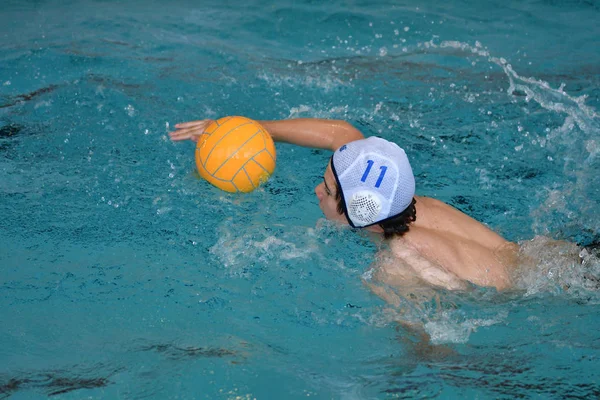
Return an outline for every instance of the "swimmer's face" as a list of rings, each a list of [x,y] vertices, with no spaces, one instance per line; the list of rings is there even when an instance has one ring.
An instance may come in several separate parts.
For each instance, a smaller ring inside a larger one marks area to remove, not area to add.
[[[343,223],[347,223],[345,216],[337,211],[336,189],[335,178],[330,165],[328,165],[321,183],[315,187],[315,192],[319,202],[319,206],[327,219]]]

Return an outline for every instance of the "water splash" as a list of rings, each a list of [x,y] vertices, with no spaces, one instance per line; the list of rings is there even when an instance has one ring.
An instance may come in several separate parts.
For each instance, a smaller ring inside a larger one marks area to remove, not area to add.
[[[506,59],[494,56],[478,42],[473,45],[456,41],[443,41],[438,44],[433,39],[418,46],[428,49],[452,49],[481,57],[502,69],[508,80],[507,93],[512,96],[524,95],[525,103],[534,102],[551,113],[564,116],[564,122],[559,127],[545,129],[544,145],[556,153],[548,156],[549,161],[564,161],[563,177],[556,179],[548,186],[538,189],[538,195],[543,199],[540,205],[531,212],[533,218],[532,229],[536,234],[551,235],[586,242],[597,239],[600,231],[600,224],[595,217],[598,209],[593,199],[597,197],[597,188],[600,183],[598,168],[600,149],[598,138],[600,134],[600,114],[592,107],[586,104],[587,96],[572,96],[565,91],[565,82],[555,89],[546,81],[530,77],[520,76]]]
[[[600,128],[599,115],[595,109],[585,104],[588,95],[576,97],[569,95],[564,89],[566,85],[562,83],[558,89],[552,88],[548,82],[532,78],[523,77],[517,74],[510,63],[506,59],[492,56],[478,41],[474,46],[457,41],[442,41],[438,46],[432,40],[423,44],[427,48],[450,48],[472,53],[482,57],[502,68],[509,81],[508,94],[512,95],[519,91],[525,93],[525,101],[529,102],[533,100],[546,110],[567,114],[568,121],[573,121],[584,132],[588,134],[599,134]]]
[[[538,236],[531,240],[521,242],[520,257],[521,261],[515,275],[516,287],[525,290],[524,297],[529,297],[544,294],[551,294],[560,295],[587,302],[596,302],[600,300],[600,260],[595,251],[579,247],[573,243],[554,240],[548,237]]]
[[[488,318],[469,318],[462,320],[460,313],[446,311],[438,315],[436,319],[427,322],[424,326],[425,330],[430,336],[433,344],[452,343],[464,343],[468,342],[470,335],[480,327],[485,327],[495,325],[504,322],[508,316],[508,312],[504,311],[499,313],[495,316]]]
[[[212,255],[216,256],[223,266],[227,268],[231,274],[246,277],[258,272],[252,269],[260,265],[278,264],[279,262],[297,259],[306,259],[319,252],[316,240],[299,247],[290,237],[288,242],[288,234],[284,233],[282,237],[277,237],[263,230],[247,233],[240,236],[238,232],[233,232],[231,221],[227,221],[218,228],[219,234],[219,240],[208,250]],[[310,238],[306,234],[304,238]]]

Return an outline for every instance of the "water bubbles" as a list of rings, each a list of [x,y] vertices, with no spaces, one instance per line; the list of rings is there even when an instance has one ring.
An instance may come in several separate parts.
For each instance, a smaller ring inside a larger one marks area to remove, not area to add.
[[[487,169],[483,168],[475,168],[475,172],[479,174],[479,179],[480,187],[484,189],[491,189],[492,185],[491,186],[492,181],[489,176],[489,172]]]
[[[590,153],[597,153],[599,150],[597,143],[595,140],[589,140],[585,142],[585,147],[589,154]]]
[[[387,49],[384,47],[383,47],[379,49],[379,56],[383,57],[387,55],[388,53]]]
[[[404,32],[408,32],[410,29],[410,27],[406,26],[403,28]]]
[[[171,211],[173,209],[170,207],[162,207],[156,210],[156,212],[157,215],[162,215],[167,213]]]
[[[3,85],[4,86],[9,86],[11,85],[11,81],[9,80],[8,80],[4,82]]]
[[[125,107],[125,111],[127,112],[128,116],[133,117],[135,115],[136,111],[134,107],[130,104]]]
[[[380,102],[378,103],[377,103],[375,108],[373,114],[375,114],[380,111],[383,105],[383,104],[384,103]]]
[[[589,296],[588,289],[597,292],[595,287],[599,264],[599,260],[584,249],[579,248],[576,244],[570,242],[554,240],[544,236],[537,236],[531,240],[520,242],[520,256],[523,261],[516,272],[517,286],[527,290],[526,296],[548,291],[556,293],[562,293],[572,296],[578,297],[582,295]],[[572,212],[567,216],[570,218],[574,217]]]
[[[432,343],[438,344],[443,343],[464,343],[468,342],[470,335],[480,327],[486,327],[501,323],[507,318],[508,314],[505,310],[490,318],[481,318],[465,319],[461,312],[453,311],[443,311],[424,324],[424,328],[430,336]]]
[[[46,100],[38,102],[37,102],[34,107],[36,109],[38,109],[42,107],[48,107],[52,105],[52,101],[50,100]]]

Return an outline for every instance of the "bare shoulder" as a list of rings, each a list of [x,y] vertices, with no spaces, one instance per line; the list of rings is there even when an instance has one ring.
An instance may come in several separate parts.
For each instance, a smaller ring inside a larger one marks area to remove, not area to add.
[[[423,231],[429,235],[433,234],[444,237],[450,237],[452,236],[475,242],[490,249],[494,249],[503,245],[508,241],[484,224],[478,221],[457,209],[441,201],[432,198],[424,197],[417,198],[417,219],[413,224],[415,228],[424,228]],[[416,238],[417,230],[419,229],[414,229],[415,235],[411,235]]]
[[[419,220],[419,217],[425,217],[425,219],[429,219],[428,216],[432,216],[437,217],[441,215],[448,216],[455,218],[466,218],[471,219],[471,217],[452,206],[442,201],[433,198],[427,197],[417,197],[417,220]]]

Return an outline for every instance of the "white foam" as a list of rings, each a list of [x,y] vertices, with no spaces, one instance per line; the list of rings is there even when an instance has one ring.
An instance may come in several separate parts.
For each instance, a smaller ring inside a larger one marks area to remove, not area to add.
[[[345,82],[339,77],[336,75],[336,71],[330,72],[325,72],[316,68],[314,71],[292,71],[290,75],[272,73],[272,70],[268,75],[265,71],[257,75],[258,78],[266,82],[269,86],[277,88],[284,87],[291,87],[295,88],[300,87],[316,88],[321,89],[326,93],[338,88],[351,85],[349,80]]]
[[[431,338],[431,342],[435,344],[452,343],[464,343],[468,342],[470,335],[480,327],[485,327],[501,323],[505,320],[508,314],[507,312],[500,312],[495,317],[486,319],[482,318],[478,318],[468,319],[460,322],[456,319],[462,317],[454,312],[447,311],[438,315],[436,319],[425,323],[424,328]]]
[[[225,221],[218,227],[219,238],[215,244],[209,249],[209,253],[215,256],[225,268],[229,269],[231,275],[240,276],[246,276],[253,273],[247,267],[257,263],[267,267],[271,265],[275,268],[283,261],[298,259],[308,259],[319,252],[317,240],[311,239],[309,234],[302,236],[308,240],[298,245],[292,241],[298,238],[298,234],[293,232],[286,232],[280,237],[270,235],[263,231],[254,231],[242,234],[237,231],[233,232],[231,221]]]
[[[596,287],[600,282],[596,280],[600,275],[600,261],[597,256],[569,242],[559,241],[543,236],[538,236],[531,240],[521,242],[520,257],[521,261],[515,277],[517,287],[525,290],[525,297],[549,294],[559,294],[570,297],[600,300],[600,296]]]
[[[315,249],[310,247],[302,249],[298,249],[294,243],[284,241],[273,236],[268,236],[262,241],[250,241],[250,245],[266,253],[280,252],[279,255],[281,259],[288,260],[299,258],[307,258],[310,254],[314,253]]]

